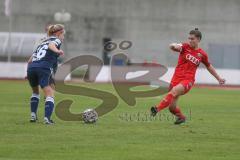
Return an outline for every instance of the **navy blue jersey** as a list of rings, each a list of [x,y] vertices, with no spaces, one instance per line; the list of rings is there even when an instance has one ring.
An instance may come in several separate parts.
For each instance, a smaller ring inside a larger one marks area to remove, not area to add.
[[[32,64],[31,62],[28,66],[28,68],[50,68],[52,70],[54,68],[56,68],[57,60],[57,59],[59,56],[59,55],[48,48],[49,43],[54,43],[59,50],[61,46],[61,40],[55,37],[50,37],[45,40],[42,41],[37,47],[33,54]]]

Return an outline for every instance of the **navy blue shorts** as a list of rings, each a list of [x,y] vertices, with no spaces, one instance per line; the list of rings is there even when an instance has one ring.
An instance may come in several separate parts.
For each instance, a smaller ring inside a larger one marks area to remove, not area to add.
[[[31,87],[37,87],[39,84],[41,88],[45,88],[43,87],[49,86],[50,82],[51,72],[51,70],[47,68],[29,68],[27,71],[27,78]]]

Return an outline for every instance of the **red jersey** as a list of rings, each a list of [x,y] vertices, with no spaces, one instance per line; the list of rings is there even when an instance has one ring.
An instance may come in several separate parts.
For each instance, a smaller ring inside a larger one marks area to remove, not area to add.
[[[210,64],[208,60],[208,56],[206,52],[200,48],[196,49],[196,50],[190,47],[191,46],[187,43],[183,43],[182,45],[182,49],[179,56],[177,65],[171,82],[172,84],[176,84],[182,81],[183,80],[188,80],[193,82],[194,84],[196,71],[201,62],[207,67],[211,65]]]

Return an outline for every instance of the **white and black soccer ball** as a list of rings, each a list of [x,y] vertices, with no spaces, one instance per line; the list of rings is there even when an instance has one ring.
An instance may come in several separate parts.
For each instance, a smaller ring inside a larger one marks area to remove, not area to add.
[[[95,123],[98,119],[98,113],[93,109],[86,109],[83,113],[82,118],[85,123]]]

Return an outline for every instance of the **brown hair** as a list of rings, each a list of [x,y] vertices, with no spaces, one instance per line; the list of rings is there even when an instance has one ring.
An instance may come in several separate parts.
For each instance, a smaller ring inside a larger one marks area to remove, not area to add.
[[[52,36],[56,34],[56,33],[60,31],[64,31],[64,25],[60,24],[54,24],[56,25],[51,25],[48,27],[48,31],[47,32],[48,36]]]
[[[198,30],[200,29],[196,28],[195,29],[190,31],[189,34],[195,35],[195,36],[201,40],[202,38],[202,33]]]

